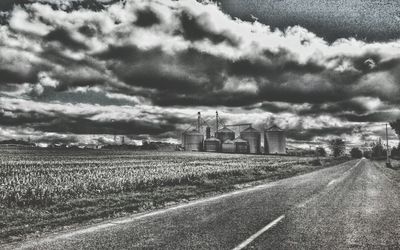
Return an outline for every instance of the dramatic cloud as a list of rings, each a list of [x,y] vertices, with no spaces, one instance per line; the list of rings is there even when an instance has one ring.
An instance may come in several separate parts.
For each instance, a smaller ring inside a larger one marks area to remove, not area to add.
[[[364,133],[375,123],[398,118],[397,106],[400,102],[400,42],[396,40],[369,43],[352,38],[329,42],[300,26],[286,27],[280,31],[260,22],[235,19],[223,12],[218,5],[207,1],[137,0],[115,1],[76,0],[66,1],[53,0],[33,1],[26,0],[14,5],[12,1],[3,2],[0,6],[0,71],[1,138],[30,134],[39,141],[41,132],[45,141],[54,136],[75,142],[86,141],[107,141],[115,134],[128,135],[133,138],[179,138],[179,132],[190,126],[198,110],[203,111],[210,120],[215,109],[220,110],[228,123],[251,121],[260,129],[273,122],[288,130],[289,139],[307,141],[323,141],[333,136],[346,136],[353,141],[357,138],[367,138]],[[97,139],[86,139],[95,134]]]

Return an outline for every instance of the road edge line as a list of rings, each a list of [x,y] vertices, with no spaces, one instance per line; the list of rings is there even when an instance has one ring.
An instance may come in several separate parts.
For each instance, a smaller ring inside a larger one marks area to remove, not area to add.
[[[285,218],[285,215],[282,215],[261,229],[244,241],[234,248],[231,250],[240,250],[246,247],[247,246],[257,238],[269,229],[273,227],[278,224],[281,220]]]

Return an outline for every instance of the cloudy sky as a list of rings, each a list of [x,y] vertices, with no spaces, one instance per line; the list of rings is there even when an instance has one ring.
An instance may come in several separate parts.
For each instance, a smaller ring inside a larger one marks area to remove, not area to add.
[[[188,128],[195,121],[198,110],[210,124],[216,109],[226,123],[252,122],[257,129],[273,123],[287,130],[290,144],[323,143],[339,135],[355,146],[384,135],[384,122],[400,118],[400,5],[397,1],[351,0],[227,0],[202,2],[193,0],[89,0],[22,0],[16,1],[0,0],[0,139],[30,139],[36,142],[91,143],[112,142],[114,134],[126,136],[127,143],[147,138],[175,142],[180,139],[180,132]],[[396,144],[396,136],[391,132],[392,143]]]

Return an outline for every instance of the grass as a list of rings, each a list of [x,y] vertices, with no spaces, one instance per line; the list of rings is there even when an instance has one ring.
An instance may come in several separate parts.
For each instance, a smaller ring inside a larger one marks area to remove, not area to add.
[[[174,204],[233,190],[246,186],[285,178],[309,172],[345,161],[345,159],[335,160],[323,159],[322,164],[314,158],[276,156],[175,152],[143,152],[103,150],[54,150],[12,147],[1,149],[0,159],[0,243],[5,243],[39,235],[43,233],[119,217],[160,208]]]

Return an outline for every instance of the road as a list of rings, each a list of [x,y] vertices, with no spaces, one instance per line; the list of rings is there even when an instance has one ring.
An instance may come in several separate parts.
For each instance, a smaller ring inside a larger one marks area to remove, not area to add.
[[[369,160],[363,159],[256,187],[145,214],[109,222],[94,226],[12,246],[18,249],[179,249],[347,249],[400,249],[400,185],[394,181]]]

